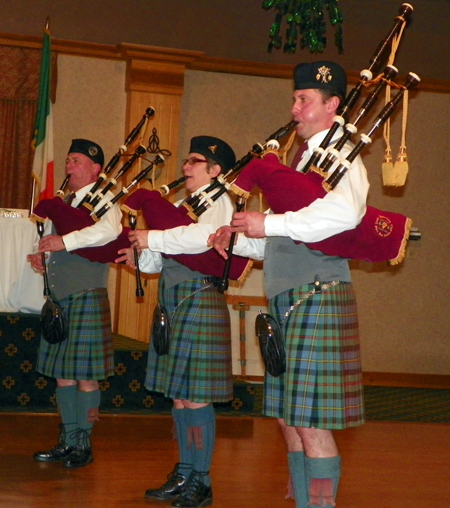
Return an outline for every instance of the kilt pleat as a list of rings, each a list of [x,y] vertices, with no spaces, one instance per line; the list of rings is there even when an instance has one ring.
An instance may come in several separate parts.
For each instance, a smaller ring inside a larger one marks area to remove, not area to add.
[[[68,338],[61,343],[52,345],[48,343],[41,337],[38,354],[37,371],[47,376],[59,379],[82,380],[102,380],[114,374],[114,357],[112,336],[110,307],[106,288],[99,288],[72,295],[59,301],[68,319]]]
[[[286,345],[287,368],[285,374],[277,378],[265,374],[265,414],[284,419],[288,426],[311,427],[331,430],[357,426],[364,423],[364,407],[358,324],[356,302],[353,286],[348,283],[342,283],[311,296],[293,310],[283,327]],[[311,284],[281,293],[270,301],[270,313],[281,322],[284,314],[293,304],[311,289]]]
[[[210,283],[203,283],[201,279],[194,279],[182,283],[166,290],[160,282],[159,300],[169,314],[171,330],[169,354],[159,357],[150,342],[145,386],[148,390],[164,393],[166,397],[188,400],[192,402],[226,402],[233,398],[232,364],[231,355],[231,335],[230,318],[224,295],[219,293]]]

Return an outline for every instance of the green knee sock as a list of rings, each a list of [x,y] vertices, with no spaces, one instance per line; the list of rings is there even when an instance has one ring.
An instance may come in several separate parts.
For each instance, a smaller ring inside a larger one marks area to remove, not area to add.
[[[299,451],[297,452],[292,452],[288,453],[288,465],[296,503],[296,508],[308,508],[308,493],[305,469],[305,456],[303,451]]]
[[[176,438],[178,442],[179,454],[179,463],[176,471],[183,475],[187,478],[191,473],[193,466],[193,452],[188,442],[188,425],[186,419],[186,409],[180,409],[172,408],[172,415],[174,422],[176,433]]]
[[[68,386],[56,388],[56,398],[57,408],[61,418],[62,424],[62,431],[60,439],[64,444],[72,446],[76,444],[77,440],[73,433],[78,428],[77,415],[77,384]]]
[[[309,507],[333,508],[336,503],[336,498],[339,481],[341,473],[341,456],[326,458],[313,458],[305,457],[306,475],[309,494]]]
[[[77,414],[78,428],[78,444],[85,446],[90,446],[90,436],[94,422],[99,420],[99,410],[101,394],[99,389],[88,392],[78,391],[78,410]]]
[[[209,486],[211,482],[209,474],[215,443],[215,412],[212,405],[208,405],[198,409],[185,409],[193,448],[193,469],[202,474],[202,480],[205,485]]]

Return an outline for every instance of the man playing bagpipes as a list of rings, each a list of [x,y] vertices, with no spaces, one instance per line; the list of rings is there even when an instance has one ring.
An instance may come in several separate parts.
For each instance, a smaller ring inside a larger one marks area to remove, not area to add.
[[[230,317],[225,298],[217,289],[218,277],[208,276],[208,266],[202,267],[202,272],[198,272],[163,254],[186,254],[194,256],[207,251],[207,238],[219,227],[230,222],[234,209],[233,202],[225,192],[199,217],[197,222],[164,230],[136,230],[128,233],[134,249],[119,249],[120,257],[116,260],[135,268],[134,247],[141,251],[138,263],[141,271],[149,273],[161,273],[159,284],[159,303],[154,318],[145,385],[148,390],[160,392],[173,400],[172,413],[179,451],[179,461],[161,487],[147,490],[144,497],[162,501],[173,500],[172,506],[179,507],[210,506],[213,501],[211,482],[209,473],[215,442],[215,414],[212,402],[228,402],[233,396]],[[209,136],[198,136],[191,139],[189,154],[182,167],[185,177],[185,187],[191,196],[201,194],[217,177],[235,164],[235,154],[229,145],[220,139]],[[224,260],[217,256],[219,263]]]
[[[58,343],[50,344],[42,337],[40,343],[36,370],[42,374],[56,379],[56,403],[62,422],[59,443],[50,450],[35,453],[34,459],[41,462],[62,462],[66,468],[84,467],[93,461],[90,437],[94,422],[98,420],[100,400],[100,392],[98,382],[114,374],[114,364],[110,309],[107,291],[107,285],[109,265],[84,258],[70,252],[80,248],[102,246],[117,238],[122,230],[120,208],[115,205],[101,220],[88,227],[60,236],[53,229],[52,234],[42,237],[39,243],[38,253],[27,256],[33,268],[43,273],[42,253],[50,252],[47,274],[52,297],[57,301],[63,310],[67,327],[67,338]],[[70,191],[70,205],[75,208],[97,180],[104,163],[104,155],[101,147],[96,143],[83,139],[74,139],[69,149],[65,165],[65,173],[70,176],[67,184]]]
[[[332,431],[360,425],[364,422],[363,395],[356,302],[347,259],[323,254],[320,250],[309,249],[303,242],[315,242],[357,227],[365,213],[369,185],[364,165],[358,156],[337,187],[322,198],[299,210],[283,213],[240,212],[235,214],[230,227],[221,228],[209,241],[225,257],[232,231],[239,233],[234,253],[264,260],[265,286],[270,312],[282,329],[286,351],[285,373],[272,375],[265,372],[264,414],[278,418],[287,446],[291,484],[297,508],[334,506],[341,469],[341,459]],[[300,162],[294,160],[294,166],[298,171],[307,161],[329,130],[346,94],[346,73],[337,63],[322,61],[297,65],[294,72],[295,89],[293,97],[292,117],[298,122],[297,133],[305,141],[303,157]],[[331,143],[342,137],[343,129],[339,128]],[[348,143],[342,150],[343,158],[349,153],[351,147]]]

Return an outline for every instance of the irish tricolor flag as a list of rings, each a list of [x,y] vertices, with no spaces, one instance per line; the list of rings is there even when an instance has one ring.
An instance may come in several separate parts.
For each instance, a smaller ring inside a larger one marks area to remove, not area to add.
[[[33,177],[37,183],[39,191],[39,200],[47,198],[52,198],[54,195],[54,163],[53,140],[53,125],[52,108],[50,95],[51,87],[51,39],[47,23],[44,33],[42,57],[40,72],[40,82],[38,107],[35,125],[35,132],[33,142],[33,146],[35,149],[32,172]]]

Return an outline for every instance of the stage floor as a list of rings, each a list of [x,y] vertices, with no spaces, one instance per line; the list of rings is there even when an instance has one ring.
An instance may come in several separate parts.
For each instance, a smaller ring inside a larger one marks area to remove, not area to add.
[[[172,422],[170,416],[103,415],[95,427],[93,437],[94,463],[87,467],[72,471],[64,469],[60,464],[46,464],[34,462],[32,456],[35,451],[49,448],[56,444],[59,419],[56,414],[16,414],[0,413],[1,446],[0,451],[0,508],[148,508],[166,506],[143,498],[145,490],[163,483],[177,460],[176,442],[172,441]],[[425,423],[370,422],[358,428],[337,432],[336,436],[343,461],[343,471],[336,508],[450,508],[450,469],[448,463],[450,444],[450,425]],[[217,419],[216,449],[211,470],[215,508],[294,508],[294,501],[285,499],[288,474],[285,447],[276,421],[268,418],[223,416]]]

